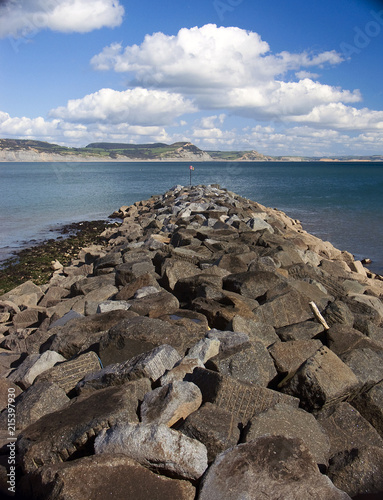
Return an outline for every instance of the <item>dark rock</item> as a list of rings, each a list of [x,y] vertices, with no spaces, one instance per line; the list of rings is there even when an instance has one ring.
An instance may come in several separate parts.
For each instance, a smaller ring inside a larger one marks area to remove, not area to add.
[[[284,282],[282,277],[277,275],[275,272],[261,271],[257,272],[247,272],[235,274],[232,274],[223,279],[223,288],[240,294],[253,299],[257,299],[265,294],[269,290],[280,283]]]
[[[161,290],[144,297],[135,299],[130,302],[131,306],[129,310],[143,316],[148,316],[151,318],[156,318],[165,314],[174,314],[179,308],[179,303],[177,298],[173,295],[165,290]]]
[[[131,390],[128,384],[122,388],[118,387],[107,388],[94,393],[85,399],[74,400],[71,404],[63,409],[44,416],[34,423],[24,429],[18,440],[18,449],[21,456],[23,471],[30,472],[44,465],[58,463],[82,454],[89,454],[89,447],[92,443],[92,438],[104,428],[108,428],[120,419],[130,422],[137,422],[138,397],[135,390]]]
[[[86,295],[91,292],[99,290],[99,289],[110,285],[114,286],[116,283],[116,279],[115,274],[108,274],[106,275],[98,276],[86,278],[82,280],[78,281],[72,285],[71,289],[71,293],[73,296],[80,295]]]
[[[345,325],[335,324],[326,332],[327,342],[329,348],[336,354],[340,356],[351,350],[356,349],[371,348],[369,349],[379,350],[380,346],[368,337],[357,330],[351,327]]]
[[[171,499],[184,500],[195,500],[195,489],[189,481],[172,479],[152,472],[129,457],[118,455],[103,454],[89,457],[84,457],[77,460],[43,467],[36,472],[27,477],[28,484],[24,484],[23,494],[25,498],[43,498],[47,500],[82,500],[86,498],[94,500],[103,500],[110,497],[116,500],[125,500],[129,498],[137,500],[167,500]]]
[[[352,401],[353,405],[370,424],[374,426],[378,433],[383,437],[383,382],[381,382],[365,392]]]
[[[77,319],[70,320],[64,327],[55,327],[50,330],[51,337],[45,347],[58,352],[68,359],[78,354],[80,351],[89,347],[94,343],[98,341],[104,332],[120,322],[125,318],[133,318],[137,314],[129,311],[118,310]]]
[[[114,298],[117,300],[126,300],[132,299],[137,291],[142,288],[149,286],[153,286],[160,290],[161,288],[156,279],[154,275],[149,273],[146,273],[134,279],[126,285],[121,288]]]
[[[325,431],[317,421],[313,415],[301,409],[293,408],[292,406],[281,403],[252,418],[247,426],[244,438],[244,442],[249,442],[257,439],[263,436],[282,436],[286,438],[300,438],[311,453],[318,464],[326,467],[328,465],[330,444],[329,439]]]
[[[295,340],[297,341],[282,342],[278,342],[269,348],[269,352],[274,360],[276,368],[280,374],[289,375],[293,375],[306,360],[312,356],[322,347],[322,343],[318,340]]]
[[[217,455],[223,451],[237,444],[240,438],[240,432],[235,418],[231,413],[211,403],[205,403],[202,407],[187,417],[181,428],[179,430],[191,438],[196,439],[204,444],[207,449],[209,463],[213,462]]]
[[[196,368],[191,375],[186,375],[186,380],[191,381],[197,385],[201,391],[203,399],[203,403],[210,402],[216,405],[232,414],[237,424],[246,425],[251,418],[280,402],[284,402],[298,408],[299,403],[299,399],[263,387],[256,384],[251,384],[208,370],[200,368]]]
[[[168,322],[157,319],[138,316],[131,319],[123,320],[103,335],[97,347],[98,354],[105,366],[110,364],[122,362],[130,359],[139,354],[144,353],[156,347],[166,344],[170,345],[178,351],[180,355],[184,355],[187,349],[203,337],[203,334],[193,334],[185,328],[178,326],[170,328]]]
[[[237,314],[232,321],[232,328],[234,332],[242,332],[248,335],[251,341],[259,341],[263,343],[267,347],[271,346],[271,345],[280,340],[276,333],[274,328],[270,325],[261,322],[257,322],[251,319],[247,319]]]
[[[383,350],[377,352],[368,348],[360,348],[351,350],[341,355],[340,358],[353,372],[356,376],[360,384],[361,390],[365,391],[383,380]]]
[[[35,422],[43,416],[61,409],[69,403],[69,399],[64,390],[55,384],[50,382],[37,382],[25,391],[17,398],[15,407],[16,419],[16,429],[23,429]],[[3,413],[0,417],[4,424],[3,428],[6,428],[6,414]]]
[[[149,274],[153,274],[155,271],[154,266],[149,256],[145,255],[141,257],[137,257],[137,261],[133,260],[120,265],[116,267],[116,286],[124,286],[130,283],[135,279],[143,275]]]
[[[300,398],[302,407],[309,411],[314,411],[339,401],[345,400],[355,394],[359,384],[358,380],[350,368],[344,363],[331,351],[327,347],[323,346],[311,357],[302,365],[292,378],[287,381],[282,387],[283,392],[293,395]]]
[[[255,320],[269,324],[275,328],[280,328],[289,325],[306,321],[307,320],[312,319],[313,315],[309,305],[309,300],[295,290],[289,290],[281,293],[262,305],[254,311]]]
[[[252,342],[250,346],[242,349],[238,352],[231,354],[222,353],[206,362],[206,368],[217,371],[223,375],[230,376],[244,382],[254,383],[265,387],[276,377],[277,373],[273,361],[264,345],[260,342]]]

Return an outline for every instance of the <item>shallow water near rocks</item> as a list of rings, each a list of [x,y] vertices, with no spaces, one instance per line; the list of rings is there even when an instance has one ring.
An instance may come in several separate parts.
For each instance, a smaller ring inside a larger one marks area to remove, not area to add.
[[[338,249],[351,251],[357,259],[369,258],[373,261],[369,269],[383,275],[383,163],[299,162],[196,162],[192,174],[192,184],[218,184],[236,193],[265,205],[285,211],[289,216],[301,220],[304,229],[324,240],[331,241]],[[58,234],[58,230],[61,225],[73,222],[106,218],[122,205],[128,205],[156,194],[162,194],[176,184],[188,185],[190,181],[189,163],[184,162],[64,163],[0,163],[0,260],[7,258],[13,251]]]

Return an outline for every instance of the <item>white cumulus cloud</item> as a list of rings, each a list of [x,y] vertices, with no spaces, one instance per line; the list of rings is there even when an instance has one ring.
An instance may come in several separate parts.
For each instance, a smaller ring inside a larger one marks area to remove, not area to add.
[[[69,101],[65,107],[56,108],[49,113],[53,117],[76,123],[89,123],[93,122],[118,124],[119,123],[128,123],[132,125],[156,126],[170,124],[177,117],[186,113],[195,111],[195,107],[191,101],[178,94],[160,90],[150,90],[142,88],[137,88],[121,91],[105,88],[79,99]]]
[[[0,5],[0,37],[12,36],[16,38],[28,35],[43,29],[48,29],[61,32],[76,32],[83,33],[104,27],[112,28],[120,25],[123,19],[124,9],[118,0],[11,0],[7,0]]]

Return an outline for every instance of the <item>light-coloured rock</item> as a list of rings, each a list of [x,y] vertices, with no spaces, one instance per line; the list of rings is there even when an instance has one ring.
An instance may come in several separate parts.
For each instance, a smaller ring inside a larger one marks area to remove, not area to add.
[[[204,364],[202,362],[199,358],[189,358],[185,357],[180,361],[171,369],[164,374],[160,380],[161,387],[176,381],[182,381],[187,374],[191,374],[196,367],[204,368]]]
[[[218,339],[210,338],[206,338],[201,340],[188,351],[186,358],[192,359],[197,358],[201,360],[204,365],[210,358],[215,356],[219,353],[220,347],[220,342]]]
[[[155,389],[146,394],[140,408],[141,418],[142,423],[147,424],[155,423],[167,425],[169,428],[181,419],[186,419],[190,414],[198,409],[202,403],[202,395],[200,389],[194,384],[190,382],[177,381]]]
[[[163,425],[150,424],[150,425],[121,423],[103,432],[95,439],[95,453],[122,454],[129,456],[146,467],[151,467],[174,474],[185,479],[199,479],[207,468],[207,450],[203,444]]]
[[[101,302],[97,306],[97,308],[96,312],[98,313],[102,313],[117,310],[127,310],[130,308],[130,304],[126,301],[120,300],[109,300]]]
[[[20,385],[24,389],[30,387],[33,383],[36,377],[53,367],[57,363],[67,361],[64,357],[56,352],[48,350],[42,354],[30,354],[23,362],[9,377],[10,380]]]

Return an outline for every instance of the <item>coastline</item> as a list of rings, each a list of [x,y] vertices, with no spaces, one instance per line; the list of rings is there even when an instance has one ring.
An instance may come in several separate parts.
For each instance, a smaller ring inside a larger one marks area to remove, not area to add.
[[[52,269],[52,261],[58,261],[64,266],[69,264],[85,246],[93,244],[99,244],[101,241],[100,234],[106,229],[118,225],[117,223],[111,220],[97,220],[77,222],[63,225],[56,231],[61,234],[54,238],[49,238],[35,244],[16,251],[12,252],[13,255],[0,263],[0,295],[3,294],[29,280],[31,280],[37,285],[43,285],[47,283],[52,276],[54,269]]]

